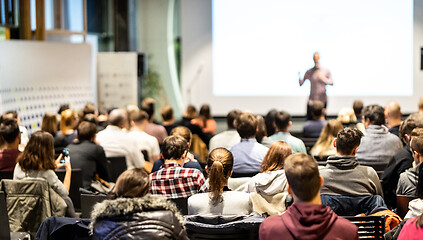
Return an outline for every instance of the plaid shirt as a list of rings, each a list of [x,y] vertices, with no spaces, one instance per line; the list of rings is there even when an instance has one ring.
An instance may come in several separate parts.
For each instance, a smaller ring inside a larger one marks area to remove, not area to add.
[[[150,178],[151,184],[149,193],[157,195],[161,195],[168,199],[187,198],[192,195],[201,192],[206,192],[207,188],[205,184],[205,179],[202,173],[198,169],[188,168],[182,168],[179,164],[175,163],[165,163],[160,170],[150,174]]]

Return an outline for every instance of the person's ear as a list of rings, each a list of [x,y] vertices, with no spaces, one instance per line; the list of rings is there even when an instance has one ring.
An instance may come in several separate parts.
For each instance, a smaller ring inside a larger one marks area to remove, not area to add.
[[[324,178],[322,176],[318,176],[320,177],[320,186],[323,186],[324,182]]]
[[[357,146],[353,149],[352,154],[354,156],[355,156],[358,150],[359,146]]]
[[[333,143],[334,148],[336,148],[337,144],[337,138],[334,138]]]
[[[232,176],[233,172],[233,170],[231,170],[228,174],[227,178],[230,178]]]
[[[288,128],[292,126],[292,121],[289,121],[288,126]]]
[[[293,195],[293,193],[292,189],[289,184],[288,182],[287,184],[287,192],[291,195]]]
[[[205,169],[206,173],[208,174],[209,173],[208,170],[208,166],[206,164]]]

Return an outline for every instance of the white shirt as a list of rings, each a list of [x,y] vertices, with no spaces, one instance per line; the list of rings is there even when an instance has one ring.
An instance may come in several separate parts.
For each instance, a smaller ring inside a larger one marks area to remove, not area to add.
[[[107,157],[113,157],[126,156],[127,169],[136,168],[142,168],[144,165],[144,158],[140,150],[137,145],[136,141],[120,128],[116,126],[109,125],[102,131],[97,134],[96,140],[103,148]]]
[[[19,149],[22,153],[29,140],[28,132],[26,128],[23,126],[19,126],[19,128],[21,135],[21,143],[19,145]]]
[[[137,142],[138,149],[141,151],[142,150],[146,150],[148,154],[149,158],[149,161],[154,161],[153,156],[157,156],[160,154],[160,150],[158,140],[154,137],[142,131],[134,130],[132,130],[127,134],[131,137]]]
[[[220,133],[212,137],[210,140],[209,146],[210,152],[214,149],[220,147],[222,147],[228,149],[230,148],[241,141],[241,138],[236,130],[232,129],[231,129]]]

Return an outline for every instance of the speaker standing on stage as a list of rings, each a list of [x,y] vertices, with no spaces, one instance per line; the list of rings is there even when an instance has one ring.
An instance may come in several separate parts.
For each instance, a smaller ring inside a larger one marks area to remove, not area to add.
[[[326,108],[327,104],[326,85],[333,85],[333,80],[331,74],[329,70],[320,66],[319,59],[319,53],[315,52],[313,56],[313,60],[315,64],[315,66],[306,72],[303,79],[300,78],[299,81],[301,87],[307,79],[310,80],[310,93],[307,105],[307,119],[311,119],[311,107],[313,101],[318,100],[324,103]]]

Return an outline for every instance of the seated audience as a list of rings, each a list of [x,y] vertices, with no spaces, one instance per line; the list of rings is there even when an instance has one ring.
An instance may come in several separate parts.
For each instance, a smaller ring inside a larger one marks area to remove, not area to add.
[[[178,135],[166,137],[162,146],[162,154],[165,162],[161,169],[150,174],[151,187],[150,188],[150,193],[156,195],[161,195],[168,199],[188,198],[190,196],[197,193],[206,192],[207,188],[205,184],[205,179],[200,170],[191,168],[184,168],[182,167],[189,152],[189,143],[182,137]]]
[[[153,122],[154,121],[155,113],[155,100],[151,98],[147,98],[142,101],[142,104],[141,109],[147,113],[149,117],[148,123],[146,126],[144,131],[148,134],[154,137],[158,140],[159,144],[162,144],[164,140],[168,135],[165,128],[162,126]]]
[[[326,166],[319,169],[324,181],[323,185],[320,190],[321,194],[344,196],[348,196],[383,195],[382,188],[377,173],[372,167],[362,166],[356,160],[355,155],[360,144],[360,141],[363,135],[358,129],[346,128],[339,131],[333,145],[336,147],[336,156],[329,156]]]
[[[417,192],[423,190],[417,188],[418,185],[419,175],[423,167],[423,164],[421,164],[423,161],[423,128],[416,128],[411,132],[411,137],[410,148],[414,158],[413,167],[400,174],[400,178],[399,179],[397,188],[396,193],[397,196],[403,196],[413,198],[419,197],[418,196]]]
[[[202,131],[207,134],[214,135],[216,134],[216,130],[217,126],[216,127],[216,122],[211,116],[210,110],[210,106],[207,104],[203,104],[200,109],[199,113],[198,118],[192,119],[190,123],[195,124],[201,127]]]
[[[79,124],[77,134],[77,141],[70,144],[66,147],[70,150],[69,151],[72,162],[73,167],[81,169],[82,173],[82,180],[83,188],[90,189],[91,182],[95,179],[95,174],[99,174],[99,177],[107,181],[109,180],[109,175],[107,167],[107,161],[105,153],[103,148],[95,143],[96,139],[96,133],[97,129],[95,123],[84,121]]]
[[[61,135],[65,137],[68,144],[72,143],[76,137],[77,136],[77,132],[75,129],[77,125],[77,114],[73,111],[70,109],[68,109],[61,112],[60,126],[60,130],[57,134],[57,135]]]
[[[203,172],[203,169],[200,164],[198,160],[200,158],[195,153],[189,152],[184,162],[183,167],[186,168],[194,168],[199,170]],[[170,136],[179,135],[177,136],[182,136],[188,143],[188,150],[190,147],[192,138],[192,134],[188,128],[181,126],[175,128],[171,131]],[[155,161],[153,165],[152,172],[154,172],[158,171],[165,162],[164,158],[160,158]]]
[[[331,119],[332,120],[328,120],[326,124],[323,128],[317,141],[313,147],[310,151],[311,156],[318,156],[322,159],[325,157],[336,154],[336,150],[334,146],[333,142],[337,135],[339,131],[343,129],[342,123],[337,120]]]
[[[266,114],[265,119],[265,121],[267,133],[267,136],[271,136],[276,132],[275,125],[275,117],[278,112],[276,109],[272,109]]]
[[[265,219],[260,226],[259,234],[260,240],[275,239],[358,239],[358,230],[356,225],[345,219],[336,215],[328,206],[321,205],[320,194],[319,188],[323,183],[323,179],[319,174],[317,164],[310,156],[300,153],[289,156],[285,161],[284,167],[288,185],[288,192],[294,197],[294,202],[283,215],[271,216]]]
[[[175,123],[175,119],[173,109],[171,106],[167,105],[161,108],[161,114],[163,122],[162,123],[166,130],[168,135],[170,135],[171,130],[177,126]]]
[[[254,207],[254,211],[260,214],[266,213],[270,215],[275,215],[280,214],[285,211],[285,198],[287,194],[287,182],[284,169],[284,162],[287,157],[292,154],[292,149],[286,142],[276,141],[270,147],[261,165],[260,172],[251,179],[248,183],[247,192],[253,193],[251,196]]]
[[[316,100],[318,101],[313,101],[311,108],[311,110],[312,120],[308,120],[304,123],[303,130],[303,136],[306,137],[319,137],[320,134],[322,130],[326,123],[325,116],[325,112],[326,110],[323,102]]]
[[[29,136],[26,127],[22,126],[21,123],[20,119],[18,115],[17,111],[8,111],[4,114],[3,114],[0,120],[0,122],[7,119],[14,119],[17,123],[19,127],[20,133],[21,138],[19,146],[19,150],[22,152],[29,140]]]
[[[422,239],[423,237],[423,214],[418,215],[420,216],[415,217],[412,219],[410,219],[404,224],[398,237],[398,240],[413,240]]]
[[[152,162],[160,158],[160,149],[158,141],[156,138],[150,135],[145,132],[145,128],[148,123],[148,115],[145,111],[139,110],[130,115],[131,123],[132,127],[128,135],[129,136],[136,140],[139,152],[144,150],[147,151],[149,161]]]
[[[251,113],[244,112],[239,115],[235,120],[235,124],[237,131],[241,138],[241,142],[233,146],[229,149],[232,153],[234,158],[234,165],[233,167],[234,175],[237,174],[239,176],[252,176],[259,172],[261,164],[268,150],[268,148],[258,143],[256,139],[255,139],[257,127],[257,120],[255,116]]]
[[[57,157],[68,144],[66,137],[60,134],[58,134],[57,127],[58,126],[57,117],[55,113],[46,113],[43,117],[41,126],[41,130],[44,131],[49,132],[54,138],[54,143],[55,157]]]
[[[178,126],[182,126],[186,127],[190,130],[193,135],[198,135],[204,143],[208,146],[210,139],[210,137],[203,133],[202,129],[197,125],[191,123],[192,119],[196,118],[197,116],[196,108],[192,105],[188,105],[181,120],[175,124]]]
[[[216,148],[221,147],[228,149],[241,141],[241,138],[235,128],[234,124],[235,120],[240,113],[241,115],[241,111],[237,110],[232,110],[226,115],[227,130],[224,131],[214,136],[210,139],[209,148],[210,152]]]
[[[5,142],[5,148],[0,151],[0,172],[13,172],[16,164],[16,160],[18,156],[21,152],[19,150],[19,144],[21,140],[20,132],[19,127],[16,121],[11,119],[7,119],[0,123],[0,135]]]
[[[228,178],[232,175],[233,159],[231,152],[224,148],[217,148],[210,153],[208,158],[206,170],[209,176],[209,193],[203,193],[195,194],[188,198],[188,214],[191,215],[203,214],[224,215],[249,215],[252,211],[252,205],[249,194],[247,193],[232,191],[228,187]]]
[[[74,216],[73,204],[71,207],[66,200],[68,198],[70,202],[69,192],[71,181],[71,172],[72,170],[69,156],[64,157],[64,163],[61,163],[62,155],[60,154],[58,158],[54,160],[53,138],[50,133],[43,131],[36,131],[31,136],[27,145],[22,153],[18,156],[16,165],[14,170],[13,179],[16,180],[22,180],[34,178],[38,178],[45,179],[53,190],[64,199],[68,205],[68,215]],[[63,183],[59,180],[54,170],[64,166],[66,171]]]
[[[269,138],[274,141],[284,141],[288,143],[291,147],[292,148],[294,153],[300,152],[303,153],[307,153],[305,145],[302,140],[293,136],[289,133],[289,128],[291,127],[292,123],[290,120],[291,117],[290,114],[284,111],[280,111],[282,112],[278,112],[275,116],[275,119],[276,133],[270,136]]]
[[[99,145],[103,147],[106,157],[119,157],[126,156],[127,169],[134,168],[142,168],[144,165],[144,158],[137,145],[137,142],[133,138],[129,137],[127,132],[122,129],[126,129],[128,124],[126,111],[119,109],[115,109],[110,112],[109,117],[109,125],[102,131],[98,133],[96,139]]]
[[[388,103],[385,107],[385,116],[387,125],[389,128],[389,132],[397,136],[399,136],[399,128],[401,123],[401,119],[402,115],[400,105],[396,102],[393,101]]]
[[[366,129],[356,156],[359,162],[359,163],[371,166],[384,166],[383,169],[385,168],[391,158],[403,147],[401,141],[398,137],[393,134],[389,133],[387,129],[383,125],[385,121],[384,109],[378,105],[370,105],[363,108],[364,124]]]
[[[273,141],[268,138],[265,122],[264,118],[260,115],[256,115],[257,123],[257,129],[256,138],[257,142],[267,147],[270,147],[274,141]]]
[[[188,239],[187,235],[184,229],[182,216],[174,204],[159,196],[153,196],[148,194],[150,182],[148,174],[142,169],[135,168],[127,170],[120,175],[112,191],[109,195],[109,199],[95,205],[91,215],[91,221],[90,228],[93,234],[93,239]]]
[[[356,116],[353,109],[352,108],[344,107],[339,111],[337,118],[337,120],[341,122],[344,127],[347,127],[356,128],[363,132],[364,134],[365,129],[363,123],[358,123],[357,120]]]
[[[363,121],[363,116],[362,112],[364,107],[364,105],[363,101],[359,100],[355,100],[353,103],[353,108],[357,121],[357,123],[362,123]]]
[[[395,154],[391,159],[381,178],[382,185],[384,193],[385,202],[389,207],[394,208],[397,206],[396,199],[396,191],[399,179],[401,173],[410,168],[412,168],[412,164],[414,160],[410,147],[411,133],[413,129],[417,128],[423,128],[423,114],[417,113],[411,115],[401,123],[399,133],[401,139],[405,145],[402,149]]]

